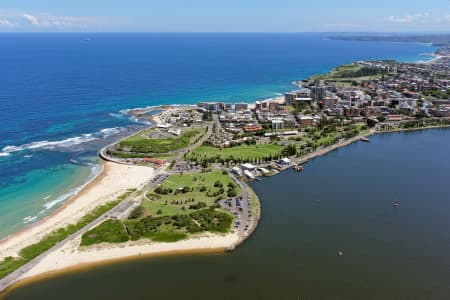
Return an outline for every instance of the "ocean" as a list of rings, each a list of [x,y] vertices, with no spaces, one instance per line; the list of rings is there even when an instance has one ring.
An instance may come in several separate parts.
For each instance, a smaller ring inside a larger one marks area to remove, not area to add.
[[[123,112],[127,109],[152,105],[192,103],[216,100],[231,102],[271,98],[293,89],[292,81],[328,71],[334,67],[357,60],[380,59],[393,59],[410,62],[428,59],[427,53],[436,51],[433,47],[426,44],[345,41],[329,40],[325,34],[159,34],[115,34],[59,33],[45,34],[0,34],[0,63],[2,67],[0,85],[0,239],[50,214],[79,190],[81,186],[96,175],[100,169],[100,162],[96,155],[99,147],[147,125],[129,117]]]

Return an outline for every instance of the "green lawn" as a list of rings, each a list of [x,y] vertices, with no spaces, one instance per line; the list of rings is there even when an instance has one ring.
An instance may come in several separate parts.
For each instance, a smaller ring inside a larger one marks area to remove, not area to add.
[[[191,129],[185,131],[178,137],[172,137],[160,139],[148,138],[148,131],[141,132],[124,140],[119,143],[118,147],[117,152],[124,151],[123,155],[130,152],[133,154],[139,154],[146,153],[161,154],[182,149],[187,147],[199,137],[199,135],[203,133],[203,130],[197,129]]]
[[[158,215],[163,216],[181,214],[188,214],[198,210],[191,207],[203,202],[208,207],[215,204],[215,201],[219,198],[227,198],[228,184],[233,184],[237,195],[242,193],[240,188],[227,174],[223,174],[222,171],[212,171],[214,172],[191,174],[179,174],[171,175],[161,186],[161,190],[171,190],[171,192],[166,194],[159,194],[154,191],[148,191],[146,199],[142,201],[142,206],[146,215],[150,215],[154,216]],[[214,186],[217,181],[221,183],[223,187],[216,187]],[[184,192],[181,189],[186,188]],[[219,193],[222,189],[223,193]]]
[[[188,159],[192,159],[196,157],[200,159],[209,158],[229,159],[229,158],[245,160],[246,159],[251,159],[262,158],[276,155],[283,150],[283,146],[276,144],[265,144],[261,145],[242,145],[234,147],[219,149],[213,147],[207,146],[201,146],[196,149],[188,155]]]
[[[178,174],[172,175],[161,185],[154,190],[147,191],[140,207],[136,208],[138,212],[131,214],[128,220],[123,221],[111,220],[104,223],[83,235],[81,245],[90,245],[104,242],[113,243],[120,243],[130,240],[137,240],[143,238],[147,238],[154,241],[173,242],[186,238],[191,234],[207,232],[227,233],[230,229],[234,216],[224,210],[215,202],[219,199],[226,198],[231,190],[236,196],[242,194],[240,187],[226,174],[221,171],[191,174]]]

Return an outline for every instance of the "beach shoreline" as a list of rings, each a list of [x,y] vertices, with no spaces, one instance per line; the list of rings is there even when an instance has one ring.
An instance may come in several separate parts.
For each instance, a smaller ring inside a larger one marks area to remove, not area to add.
[[[106,243],[85,247],[80,247],[81,237],[67,243],[60,249],[51,253],[32,269],[23,275],[21,281],[25,279],[42,276],[47,274],[64,273],[87,268],[94,266],[102,265],[142,258],[180,254],[218,253],[225,253],[230,246],[239,242],[241,238],[238,234],[234,233],[225,234],[225,235],[209,233],[172,243],[162,242],[153,242],[149,240],[143,239],[134,242],[130,242],[119,244],[110,244]]]
[[[108,162],[103,162],[102,170],[99,174],[84,185],[82,189],[51,214],[40,221],[25,228],[15,233],[0,241],[0,260],[10,256],[16,257],[21,249],[38,242],[45,236],[58,229],[75,223],[97,206],[101,205],[113,200],[128,188],[136,188],[143,183],[154,174],[154,170],[148,167],[119,165]],[[125,176],[130,170],[133,176]]]

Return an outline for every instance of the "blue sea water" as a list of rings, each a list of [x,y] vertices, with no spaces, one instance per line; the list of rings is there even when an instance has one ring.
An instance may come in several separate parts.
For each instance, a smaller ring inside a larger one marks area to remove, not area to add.
[[[234,101],[252,101],[276,96],[293,89],[292,81],[328,71],[334,67],[357,60],[380,59],[393,59],[410,62],[428,59],[424,54],[436,51],[431,45],[402,43],[343,41],[331,40],[324,34],[92,34],[0,34],[0,211],[0,239],[42,218],[60,206],[100,169],[96,153],[100,147],[143,125],[120,112],[126,109],[160,104],[191,103],[207,100]]]

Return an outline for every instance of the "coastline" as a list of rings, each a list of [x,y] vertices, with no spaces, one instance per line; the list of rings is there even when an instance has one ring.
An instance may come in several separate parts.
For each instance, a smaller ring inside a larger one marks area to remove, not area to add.
[[[110,244],[99,247],[92,247],[84,249],[79,249],[79,239],[69,242],[60,249],[51,253],[30,271],[24,274],[19,283],[5,290],[4,295],[16,287],[21,286],[33,281],[37,281],[64,273],[88,268],[93,266],[109,264],[128,260],[167,255],[174,255],[200,253],[221,253],[235,248],[242,243],[253,233],[261,216],[261,206],[259,206],[259,214],[252,231],[244,237],[240,237],[235,234],[229,234],[225,236],[214,235],[206,237],[198,237],[173,243],[155,243],[149,242],[114,245]],[[90,180],[84,184],[78,192],[50,215],[38,222],[30,225],[0,241],[0,248],[7,244],[7,248],[0,251],[0,259],[12,255],[17,255],[21,249],[39,240],[47,234],[60,227],[77,221],[90,209],[100,204],[110,201],[126,188],[91,198],[89,203],[79,202],[81,198],[97,187],[101,186],[103,181],[108,178],[114,182],[107,187],[117,187],[116,177],[110,173],[112,169],[119,169],[119,163],[104,161],[102,165],[102,170]],[[366,134],[357,136],[323,148],[299,158],[298,162],[303,163],[358,141],[363,137],[383,133],[432,129],[450,126],[434,126],[430,127],[392,130],[384,132],[370,131]],[[189,105],[174,105],[151,106],[146,108],[130,109],[126,112],[160,109],[168,109]],[[135,176],[128,173],[122,177],[134,178],[138,187],[155,174],[153,168],[152,175],[140,181]],[[158,113],[157,115],[149,117],[154,123],[158,124],[164,122]],[[432,60],[425,62],[416,62],[429,64],[438,61],[441,57],[436,54]],[[258,101],[279,101],[284,97],[276,97]],[[121,165],[125,168],[151,168],[125,165]],[[67,216],[66,211],[71,211],[68,220]],[[259,203],[259,197],[253,192],[256,196]],[[4,297],[3,292],[0,298]]]
[[[79,192],[64,203],[64,205],[42,220],[16,233],[12,234],[6,238],[0,241],[0,259],[10,256],[17,256],[18,252],[25,247],[37,242],[50,233],[58,228],[63,227],[76,222],[97,206],[115,199],[120,193],[129,188],[136,188],[146,180],[153,175],[153,169],[147,167],[118,165],[108,162],[103,162],[102,172],[86,184]],[[134,176],[122,176],[131,172]]]
[[[172,243],[160,242],[154,242],[144,239],[134,242],[129,242],[121,244],[102,244],[85,247],[79,247],[81,237],[69,242],[57,251],[51,253],[32,269],[23,275],[22,280],[30,278],[44,276],[47,274],[64,273],[89,267],[142,258],[188,253],[193,254],[215,252],[225,253],[229,246],[239,241],[240,237],[235,233],[230,233],[225,235],[213,234],[207,234]]]

